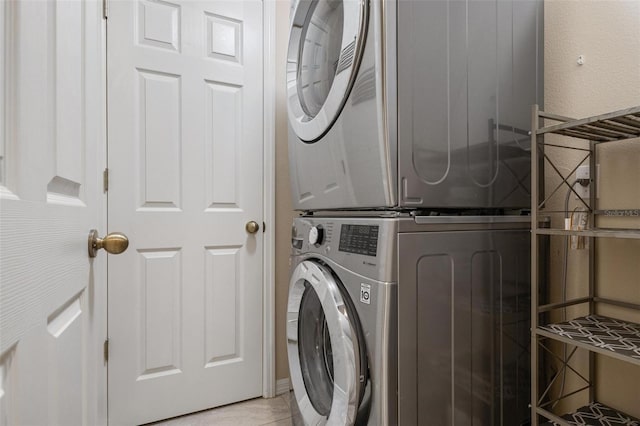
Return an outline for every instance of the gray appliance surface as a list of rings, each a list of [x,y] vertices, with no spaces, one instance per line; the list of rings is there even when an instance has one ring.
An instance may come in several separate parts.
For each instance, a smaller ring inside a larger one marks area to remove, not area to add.
[[[344,4],[356,2],[368,10],[362,51],[351,89],[344,92],[345,102],[336,120],[326,120],[323,136],[307,141],[294,126],[307,125],[294,96],[289,96],[289,154],[293,205],[296,210],[391,208],[525,208],[529,206],[530,104],[542,104],[542,43],[543,13],[541,0],[507,0],[496,2],[483,1],[467,3],[452,0],[422,1],[342,0]],[[304,64],[303,56],[292,50],[287,57],[287,93],[296,93],[314,85],[299,85],[299,70],[323,68],[321,63]],[[317,20],[294,19],[297,6],[307,7],[309,0],[294,1],[291,39],[307,33],[300,29]],[[343,20],[345,27],[355,25],[358,16],[348,16],[345,9]],[[353,49],[345,45],[339,58],[352,57]],[[325,82],[319,76],[314,86],[322,87]],[[328,67],[330,55],[317,55],[325,58]],[[340,20],[333,19],[332,26],[339,26]],[[311,128],[316,120],[308,120]]]
[[[312,261],[329,268],[344,287],[354,305],[363,333],[369,375],[367,389],[356,424],[383,425],[521,425],[528,421],[529,378],[529,217],[470,216],[413,217],[402,214],[387,218],[365,217],[339,217],[328,215],[296,218],[292,231],[292,271],[305,262]],[[290,326],[300,313],[290,301],[287,316],[287,332],[290,368],[300,368],[301,362],[291,362],[292,353],[298,353],[297,343],[298,335],[290,331]],[[302,425],[298,405],[309,407],[307,395],[294,385],[296,422]],[[316,238],[318,229],[322,230],[321,242],[312,245],[309,237]],[[369,303],[363,302],[362,288],[367,289]]]
[[[427,232],[400,233],[398,240],[399,302],[399,423],[405,425],[521,425],[529,422],[530,380],[529,350],[530,306],[530,234],[528,229]]]
[[[410,207],[527,207],[530,203],[530,139],[531,105],[543,101],[542,37],[543,33],[542,2],[529,0],[501,1],[402,1],[398,3],[397,59],[398,63],[398,128],[400,205]]]

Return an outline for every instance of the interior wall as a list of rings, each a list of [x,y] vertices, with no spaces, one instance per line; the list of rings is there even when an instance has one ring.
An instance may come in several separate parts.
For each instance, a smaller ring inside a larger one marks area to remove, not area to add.
[[[633,106],[640,105],[640,0],[585,0],[579,1],[545,0],[545,111],[577,118],[609,112]],[[602,144],[598,155],[600,166],[598,207],[603,208],[640,208],[640,142]],[[597,243],[597,291],[603,296],[640,303],[640,240],[612,240],[600,239]],[[630,365],[598,355],[596,363],[597,400],[640,418],[640,367]],[[588,283],[587,279],[588,251],[569,251],[567,297],[586,295]],[[563,236],[552,240],[551,288],[555,298],[561,296],[562,276]],[[580,160],[580,151],[548,150],[564,174],[568,174]],[[640,228],[640,218],[601,218],[597,226],[605,227]],[[599,308],[597,313],[640,323],[640,313],[620,308]],[[582,395],[555,407],[559,412],[571,410],[588,401]],[[548,206],[550,210],[562,210],[566,191],[562,189]],[[547,167],[547,188],[554,188],[561,180]],[[568,374],[565,391],[572,391],[583,385]],[[582,368],[586,368],[586,357],[583,350],[579,360]],[[572,195],[569,210],[579,205]],[[578,58],[584,56],[584,65],[578,65]],[[577,309],[568,309],[568,316],[575,314]],[[553,226],[561,226],[561,215]],[[566,138],[557,141],[567,142]]]
[[[286,344],[285,326],[289,278],[289,262],[291,235],[291,227],[294,214],[292,207],[290,191],[287,144],[287,121],[285,68],[289,26],[289,0],[276,0],[276,100],[276,196],[275,221],[276,243],[275,263],[276,333],[276,380],[289,378]]]

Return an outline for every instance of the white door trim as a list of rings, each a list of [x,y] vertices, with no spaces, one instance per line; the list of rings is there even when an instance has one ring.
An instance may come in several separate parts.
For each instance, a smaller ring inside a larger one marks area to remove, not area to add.
[[[275,364],[275,261],[275,146],[276,62],[276,0],[263,0],[263,32],[264,36],[263,67],[264,82],[263,86],[264,106],[264,146],[263,150],[264,172],[264,222],[266,226],[263,242],[264,246],[263,279],[264,316],[263,341],[263,398],[271,398],[276,396]]]

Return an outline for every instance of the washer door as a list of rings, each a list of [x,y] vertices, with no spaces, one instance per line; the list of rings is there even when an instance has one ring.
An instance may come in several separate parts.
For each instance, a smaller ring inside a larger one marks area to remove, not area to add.
[[[337,118],[344,105],[355,80],[365,42],[368,19],[368,0],[299,0],[293,15],[290,33],[287,62],[288,115],[291,126],[299,138],[305,142],[315,142],[329,130]]]
[[[366,382],[366,352],[364,342],[359,342],[361,334],[352,304],[343,295],[339,285],[327,267],[312,261],[303,261],[295,269],[291,279],[287,318],[288,355],[293,386],[299,408],[306,425],[350,425],[354,424]]]

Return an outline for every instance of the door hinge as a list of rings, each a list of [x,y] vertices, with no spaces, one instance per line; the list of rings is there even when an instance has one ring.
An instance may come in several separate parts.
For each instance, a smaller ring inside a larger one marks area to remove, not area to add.
[[[109,358],[109,339],[106,339],[104,342],[103,349],[104,361],[105,363],[108,362]]]
[[[110,169],[106,168],[105,169],[103,172],[103,191],[106,192],[108,191],[109,187],[109,170]]]
[[[108,0],[102,0],[103,18],[104,20],[108,19]]]

